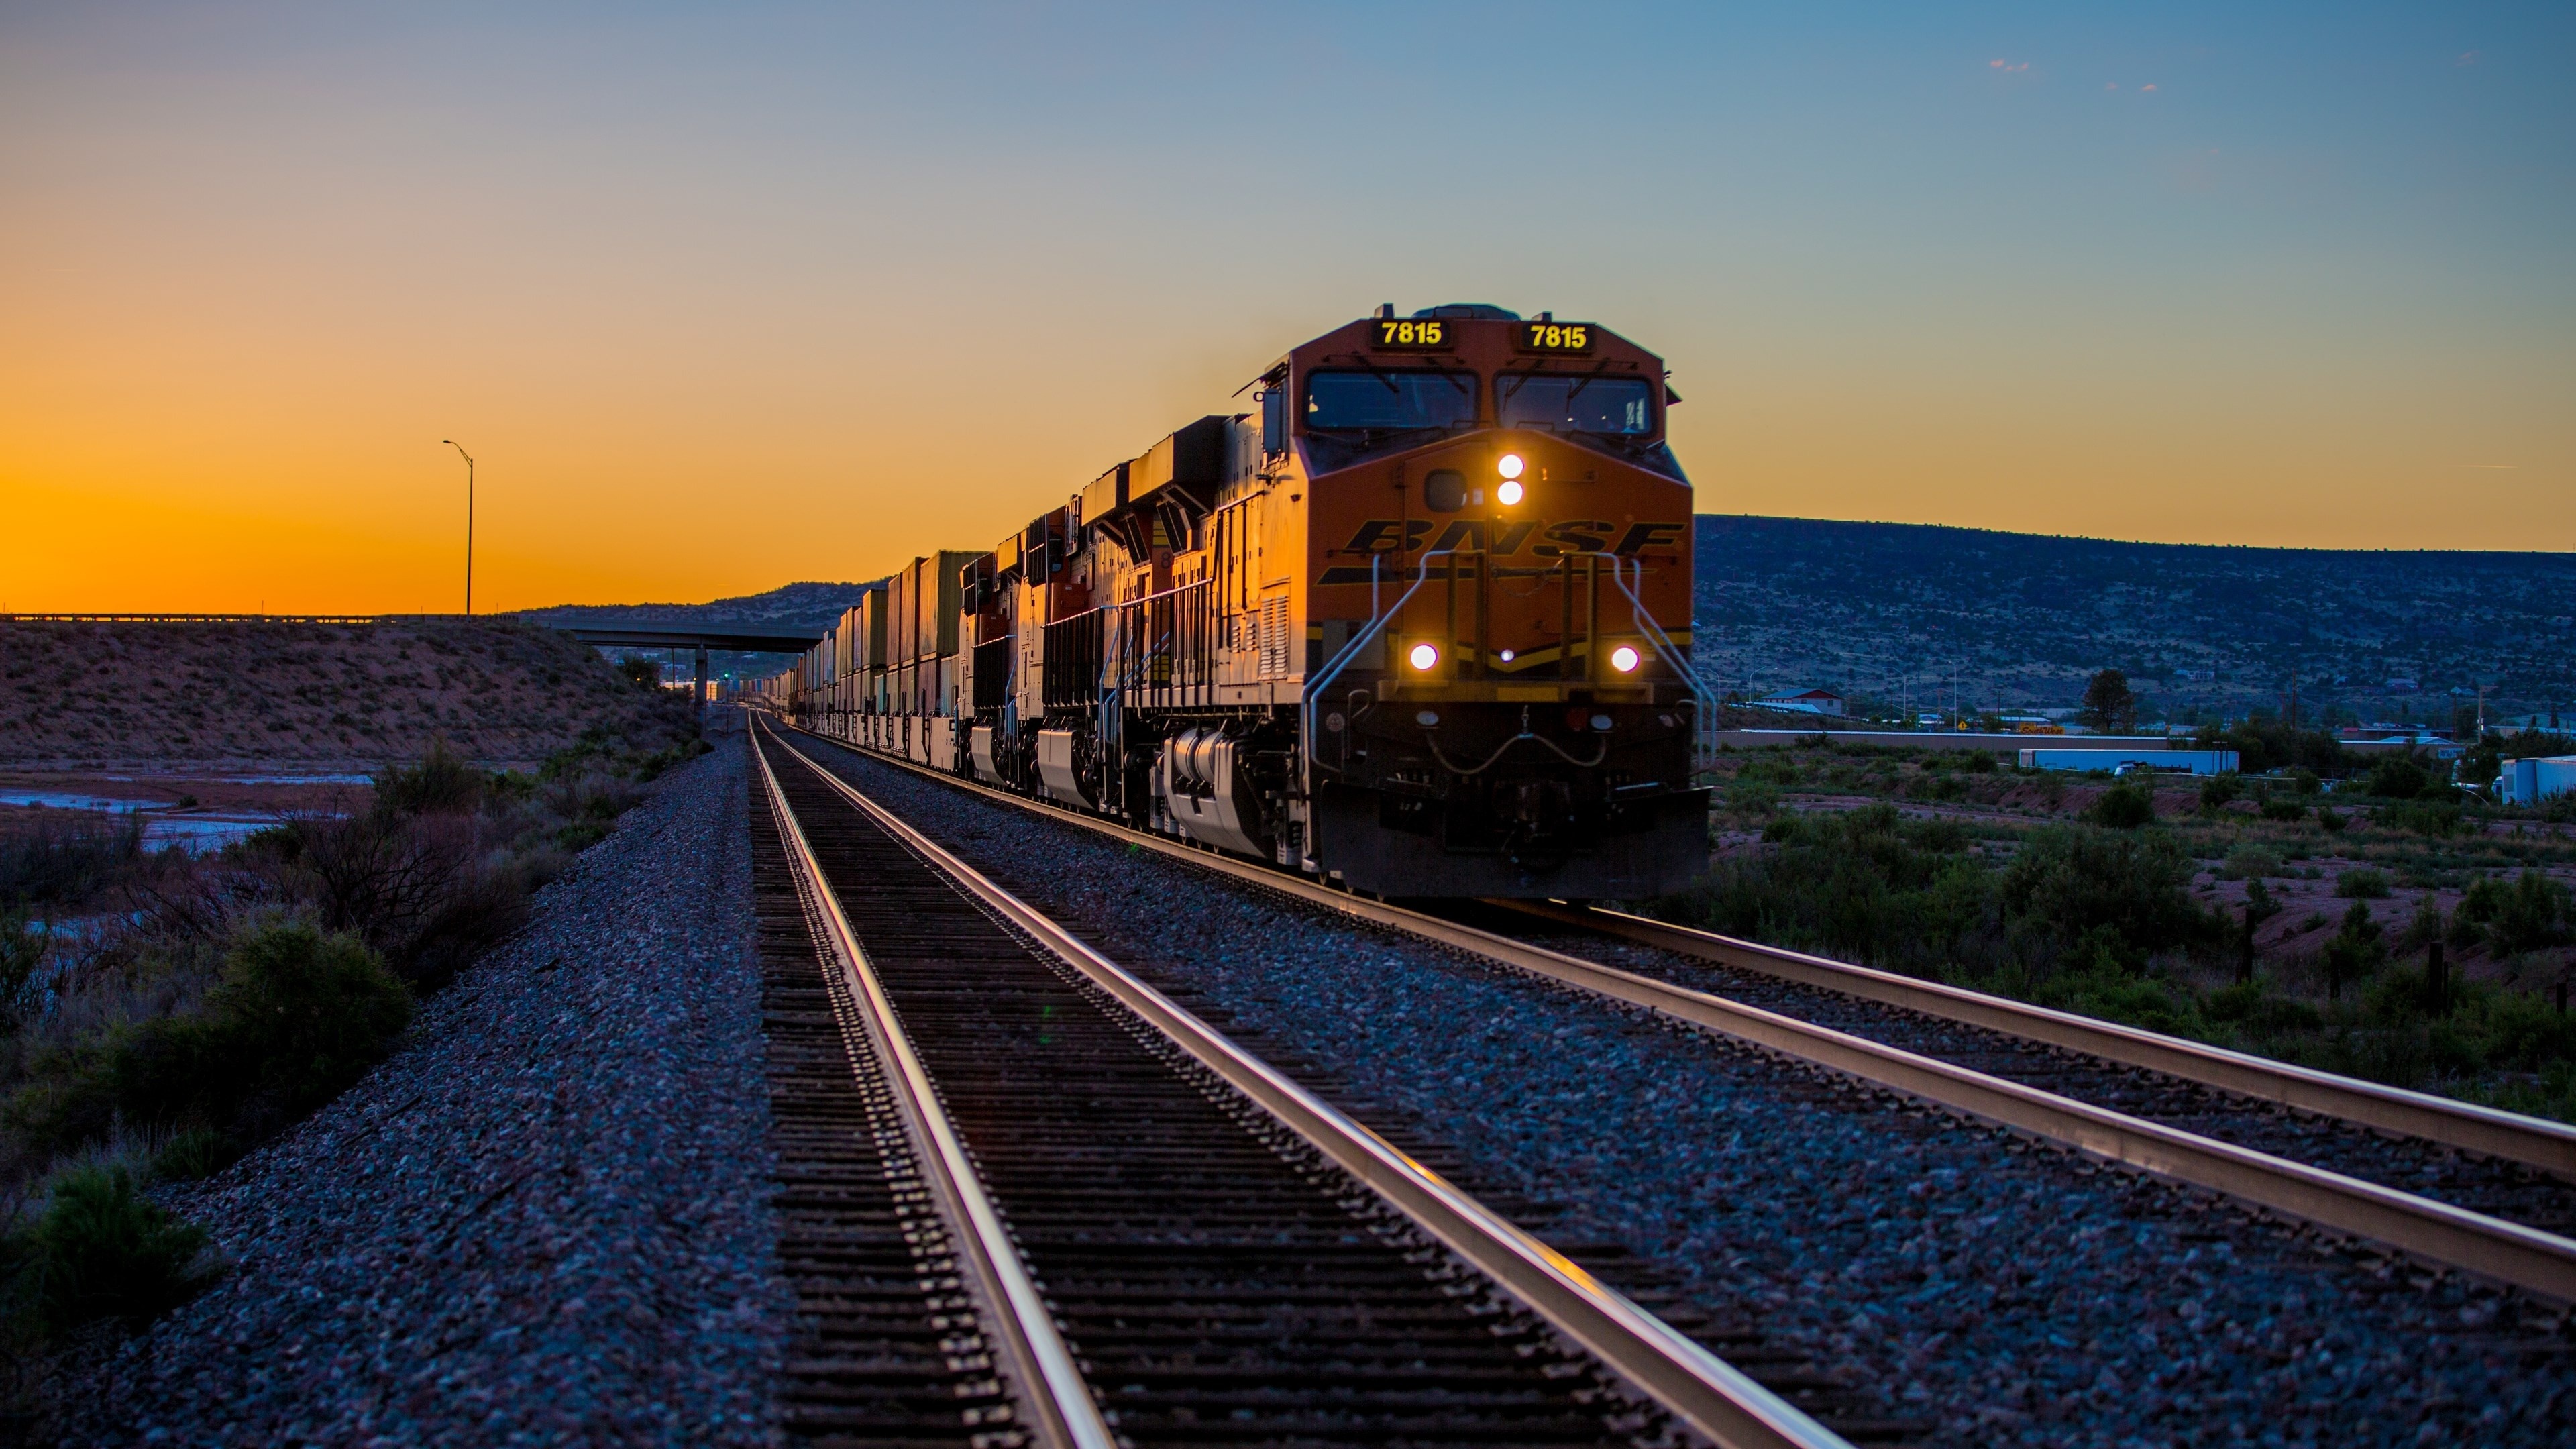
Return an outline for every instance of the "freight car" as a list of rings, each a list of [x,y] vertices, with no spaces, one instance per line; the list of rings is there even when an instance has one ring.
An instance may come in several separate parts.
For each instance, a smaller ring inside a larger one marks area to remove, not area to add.
[[[819,646],[761,692],[802,726],[879,752],[1386,895],[1623,898],[1676,889],[1705,865],[1706,792],[1694,782],[1715,705],[1691,670],[1692,492],[1664,434],[1671,392],[1660,359],[1602,327],[1457,304],[1397,317],[1391,306],[1291,350],[1250,383],[1255,411],[1202,418],[1115,467],[990,549],[926,554],[870,590]]]

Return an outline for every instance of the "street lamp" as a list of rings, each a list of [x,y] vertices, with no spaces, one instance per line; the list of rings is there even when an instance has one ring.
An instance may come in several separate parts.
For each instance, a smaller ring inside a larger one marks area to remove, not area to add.
[[[473,531],[473,485],[474,459],[458,444],[451,440],[441,440],[448,446],[455,447],[468,466],[468,518],[467,523],[464,614],[471,616],[471,586]]]

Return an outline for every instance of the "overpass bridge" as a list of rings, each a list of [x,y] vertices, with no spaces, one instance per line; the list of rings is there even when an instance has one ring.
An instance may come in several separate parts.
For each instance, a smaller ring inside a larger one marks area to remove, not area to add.
[[[606,647],[657,648],[690,648],[693,652],[695,698],[702,704],[708,700],[710,650],[799,654],[821,641],[824,629],[768,625],[703,624],[684,621],[631,621],[613,625],[549,625],[585,644]]]

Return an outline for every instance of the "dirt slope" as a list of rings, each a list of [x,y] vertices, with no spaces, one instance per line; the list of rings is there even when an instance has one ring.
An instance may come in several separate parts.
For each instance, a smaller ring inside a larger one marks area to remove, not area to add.
[[[334,767],[355,770],[418,754],[441,736],[460,754],[488,763],[539,761],[594,727],[604,727],[632,748],[653,750],[684,737],[693,728],[685,697],[638,689],[587,648],[554,631],[511,621],[432,620],[342,626],[284,623],[77,623],[0,621],[0,766],[23,769]]]

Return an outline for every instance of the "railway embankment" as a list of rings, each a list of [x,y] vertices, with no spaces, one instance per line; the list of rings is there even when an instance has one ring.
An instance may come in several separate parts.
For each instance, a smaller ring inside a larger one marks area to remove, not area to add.
[[[2280,1435],[2282,1442],[2564,1443],[2573,1388],[2560,1311],[2407,1263],[2144,1176],[2104,1167],[1737,1044],[1690,1032],[1407,937],[1360,926],[1257,889],[1230,888],[1116,842],[982,800],[850,753],[815,746],[879,799],[1004,885],[1276,1058],[1303,1062],[1362,1116],[1443,1148],[1477,1189],[1552,1205],[1565,1238],[1611,1244],[1642,1270],[1667,1275],[1712,1348],[1822,1366],[1911,1441],[1937,1444],[2191,1442]]]
[[[753,959],[743,749],[734,738],[678,769],[536,897],[526,925],[424,1002],[397,1052],[330,1104],[211,1178],[161,1189],[167,1207],[205,1232],[224,1269],[213,1287],[130,1337],[102,1327],[62,1355],[49,1386],[46,1428],[68,1443],[767,1442],[786,1302],[774,1271],[757,963]]]

